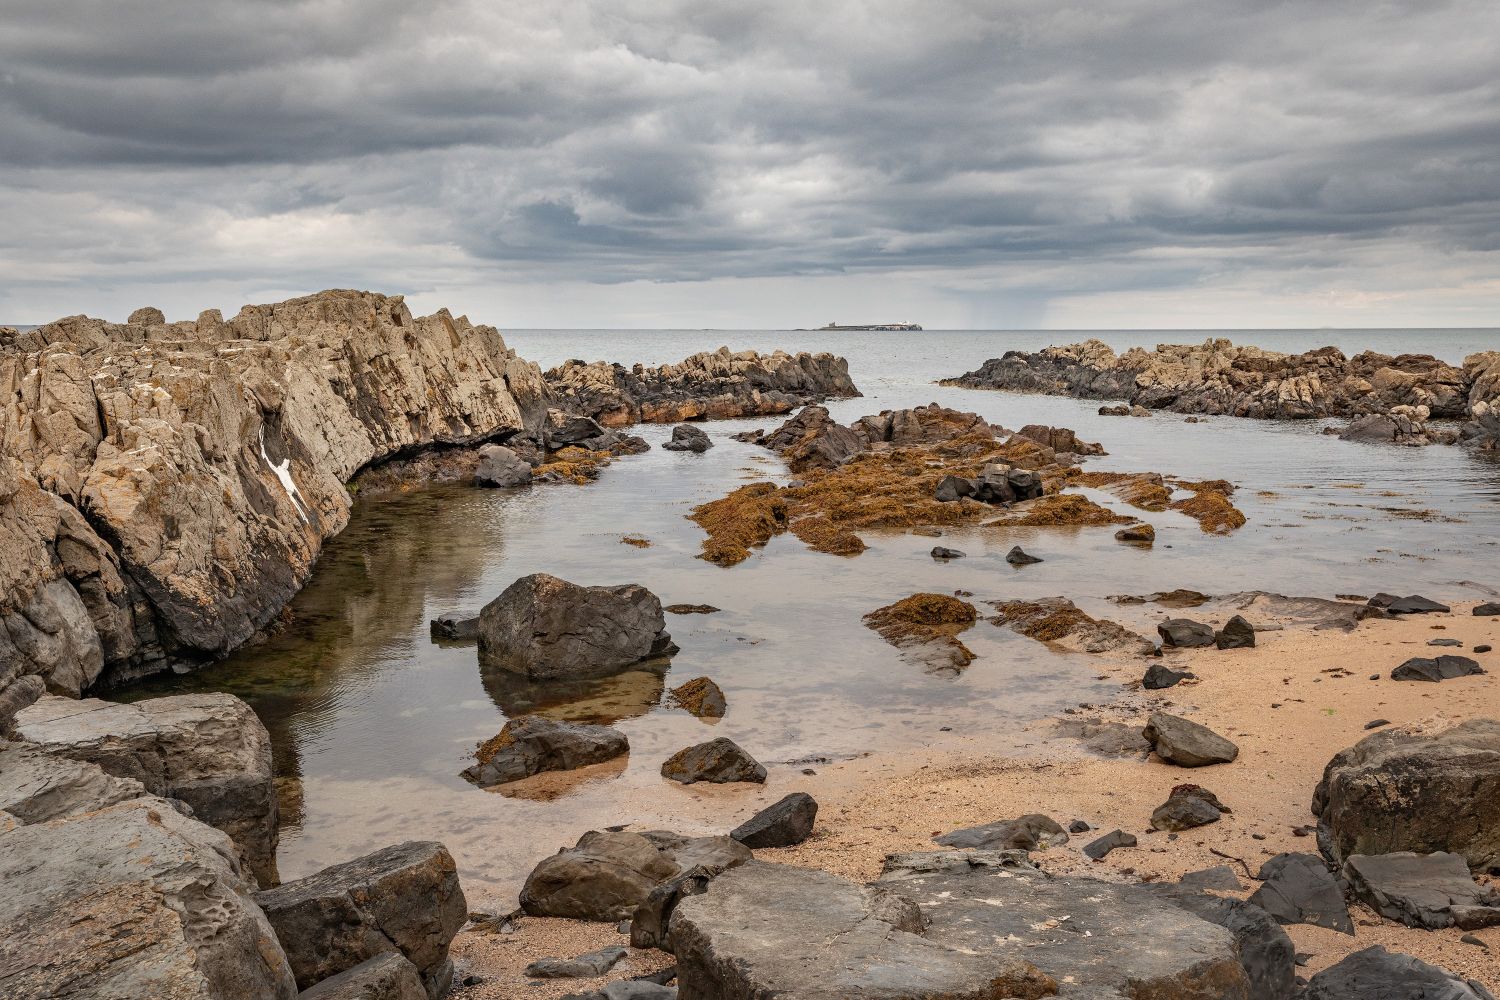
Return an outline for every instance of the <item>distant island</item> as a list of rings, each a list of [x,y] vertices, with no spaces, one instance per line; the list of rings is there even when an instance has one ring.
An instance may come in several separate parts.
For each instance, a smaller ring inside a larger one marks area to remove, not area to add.
[[[823,331],[922,331],[923,327],[919,324],[907,323],[892,323],[861,325],[841,325],[835,322],[831,322],[818,330]]]

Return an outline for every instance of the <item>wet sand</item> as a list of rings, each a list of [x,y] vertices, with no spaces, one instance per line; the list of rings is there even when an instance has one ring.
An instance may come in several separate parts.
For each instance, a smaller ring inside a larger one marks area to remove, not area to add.
[[[873,879],[890,851],[934,849],[933,834],[1038,811],[1063,824],[1081,818],[1097,829],[1032,857],[1044,870],[1122,881],[1174,880],[1187,872],[1227,864],[1237,872],[1246,897],[1259,884],[1250,877],[1265,860],[1281,852],[1316,852],[1315,840],[1295,831],[1315,823],[1309,804],[1325,764],[1335,753],[1368,735],[1365,725],[1376,718],[1413,731],[1437,731],[1471,718],[1500,716],[1500,653],[1471,653],[1471,646],[1500,641],[1500,619],[1473,617],[1472,602],[1453,605],[1453,613],[1364,622],[1353,633],[1296,628],[1260,633],[1254,650],[1168,650],[1163,662],[1200,678],[1157,693],[1140,690],[1136,683],[1149,659],[1104,653],[1092,658],[1099,674],[1120,684],[1117,699],[1081,706],[1002,738],[938,732],[926,748],[815,767],[816,773],[781,780],[752,803],[706,788],[685,804],[684,824],[699,830],[719,812],[721,827],[730,829],[752,811],[794,790],[808,791],[821,803],[817,827],[809,841],[794,848],[757,851],[760,859],[825,869],[859,880]],[[562,980],[534,986],[520,974],[527,962],[546,955],[571,956],[606,945],[628,943],[613,925],[521,918],[513,934],[462,933],[454,944],[460,979],[475,974],[485,982],[454,993],[463,998],[554,997],[595,988],[605,980]],[[1459,941],[1465,932],[1409,930],[1356,904],[1354,937],[1299,924],[1287,928],[1299,951],[1310,956],[1300,974],[1311,975],[1357,950],[1379,943],[1500,988],[1500,927],[1473,932],[1488,948]],[[1094,720],[1139,725],[1157,708],[1186,716],[1232,739],[1242,749],[1238,761],[1206,768],[1185,769],[1137,756],[1105,759],[1085,751],[1077,740],[1056,734],[1059,722]],[[1148,818],[1174,785],[1185,782],[1203,784],[1234,810],[1215,824],[1174,835],[1151,832]],[[1412,656],[1470,654],[1491,672],[1434,684],[1390,681],[1390,670]],[[1116,827],[1137,835],[1140,844],[1093,863],[1080,853],[1087,841]],[[639,975],[670,963],[658,952],[634,952],[609,978]],[[1140,613],[1221,621],[1224,615],[1152,608]],[[1463,649],[1431,648],[1426,643],[1436,637],[1459,639]]]

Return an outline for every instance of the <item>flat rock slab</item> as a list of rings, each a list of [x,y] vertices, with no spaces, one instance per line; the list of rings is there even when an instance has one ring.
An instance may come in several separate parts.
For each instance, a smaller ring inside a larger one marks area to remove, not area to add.
[[[974,827],[961,829],[933,838],[935,843],[956,848],[975,848],[991,850],[1042,850],[1050,846],[1060,846],[1068,842],[1069,835],[1057,822],[1042,814],[1029,814],[1016,819],[999,821]]]
[[[1300,1000],[1466,1000],[1494,1000],[1493,994],[1479,983],[1466,980],[1439,967],[1433,966],[1407,955],[1387,952],[1383,947],[1375,946],[1355,953],[1313,977]]]
[[[0,835],[0,993],[7,1000],[41,1000],[63,996],[83,998],[155,998],[159,1000],[292,1000],[297,990],[290,968],[267,919],[251,898],[254,885],[242,868],[237,849],[224,833],[184,816],[165,800],[148,796],[47,822],[17,827]]]
[[[678,751],[661,765],[662,776],[686,785],[702,781],[714,783],[750,782],[763,784],[767,775],[766,768],[730,739],[722,737]]]
[[[526,716],[508,721],[497,737],[481,746],[479,753],[480,761],[463,772],[463,777],[483,787],[516,781],[545,771],[565,771],[612,760],[629,752],[629,742],[623,733],[608,726],[590,725],[553,720],[540,716]]]
[[[812,833],[819,805],[812,796],[803,791],[791,794],[756,814],[730,833],[731,838],[753,849],[785,847],[802,843]]]
[[[653,831],[647,833],[592,831],[585,833],[574,846],[541,861],[528,876],[520,894],[520,904],[527,914],[599,921],[617,921],[631,917],[654,889],[676,876],[699,866],[716,873],[751,859],[751,849],[727,837],[683,838],[675,834]]]
[[[120,778],[109,774],[96,765],[46,751],[33,745],[0,742],[0,811],[12,816],[20,824],[40,823],[102,808],[148,794],[140,782],[130,778]]]
[[[440,843],[416,841],[395,845],[257,894],[256,899],[270,920],[290,962],[299,987],[304,989],[386,952],[398,951],[417,967],[427,994],[434,1000],[445,995],[451,982],[452,964],[447,952],[452,938],[467,920],[468,910],[451,855]]]
[[[1368,605],[1397,615],[1408,614],[1447,613],[1451,611],[1450,607],[1418,595],[1410,595],[1403,597],[1385,593],[1379,593],[1369,599]]]
[[[1450,654],[1446,654],[1433,658],[1411,658],[1392,670],[1391,678],[1395,680],[1437,682],[1458,677],[1484,674],[1484,670],[1476,661],[1468,657]]]
[[[1239,751],[1236,745],[1204,726],[1181,717],[1159,712],[1151,714],[1142,734],[1162,760],[1184,767],[1198,767],[1230,762],[1236,759]]]
[[[478,643],[480,664],[525,676],[532,680],[557,680],[607,676],[654,657],[676,652],[665,629],[661,602],[649,590],[635,583],[617,586],[580,586],[541,572],[518,579],[480,611]]]
[[[274,884],[278,818],[269,733],[246,703],[226,693],[174,695],[124,705],[93,699],[44,698],[16,715],[19,734],[52,753],[95,764],[111,775],[138,781],[152,794],[179,799],[191,807],[196,818],[227,833],[241,849],[252,873],[261,884]]]
[[[346,971],[323,981],[300,994],[297,1000],[429,1000],[415,965],[398,952],[385,952]]]
[[[628,951],[625,947],[614,946],[597,950],[571,959],[557,958],[543,958],[530,963],[524,970],[524,976],[535,978],[596,978],[605,974],[625,957]]]
[[[1339,862],[1354,854],[1377,855],[1403,851],[1426,854],[1442,851],[1463,855],[1473,871],[1500,868],[1500,720],[1478,718],[1434,735],[1417,735],[1394,729],[1378,732],[1334,756],[1314,794],[1313,810],[1319,817],[1319,846],[1327,856]]]
[[[1282,924],[1313,924],[1353,936],[1354,928],[1339,881],[1332,875],[1321,858],[1308,854],[1282,853],[1265,862],[1259,873],[1263,883],[1250,898],[1251,903],[1260,907]]]
[[[1397,852],[1378,856],[1355,855],[1347,858],[1343,869],[1345,877],[1356,896],[1382,915],[1412,927],[1438,929],[1456,925],[1468,930],[1500,924],[1500,892],[1478,885],[1471,876],[1465,859],[1458,855],[1441,852],[1425,855]]]
[[[755,862],[719,877],[705,894],[682,901],[673,919],[669,938],[679,962],[680,997],[687,1000],[775,996],[782,1000],[831,1000],[851,997],[936,1000],[1052,996],[1060,982],[1074,995],[1098,998],[1149,997],[1250,1000],[1249,983],[1230,933],[1140,889],[1083,879],[1057,879],[1017,869],[981,867],[892,876],[863,887],[828,873]]]

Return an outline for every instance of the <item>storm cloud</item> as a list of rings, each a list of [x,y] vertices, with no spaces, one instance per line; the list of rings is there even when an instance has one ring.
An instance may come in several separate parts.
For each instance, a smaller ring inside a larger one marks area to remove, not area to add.
[[[1500,11],[1491,0],[1308,2],[1118,0],[1080,5],[1047,0],[704,3],[650,0],[532,2],[341,0],[6,0],[0,25],[0,319],[26,322],[84,310],[119,313],[147,301],[185,310],[334,285],[372,287],[475,308],[477,318],[561,325],[599,321],[585,303],[658,302],[630,313],[636,323],[670,322],[750,281],[761,306],[744,324],[821,320],[806,309],[870,300],[873,278],[889,289],[923,289],[917,304],[954,323],[1133,325],[1131,311],[1171,318],[1170,302],[1224,303],[1223,326],[1287,315],[1379,326],[1383,317],[1491,324],[1500,296]]]

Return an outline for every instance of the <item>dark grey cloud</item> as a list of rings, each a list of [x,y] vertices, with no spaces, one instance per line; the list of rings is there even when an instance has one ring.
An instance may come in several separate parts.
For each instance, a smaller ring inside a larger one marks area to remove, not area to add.
[[[8,0],[0,18],[0,309],[39,308],[85,290],[157,288],[169,283],[275,289],[334,283],[410,288],[510,282],[678,282],[921,271],[965,301],[991,288],[1027,301],[1227,284],[1298,295],[1333,280],[1346,288],[1426,285],[1470,302],[1492,301],[1500,216],[1500,19],[1492,0],[1385,2],[942,0],[738,4],[659,0],[537,2],[326,0]]]

